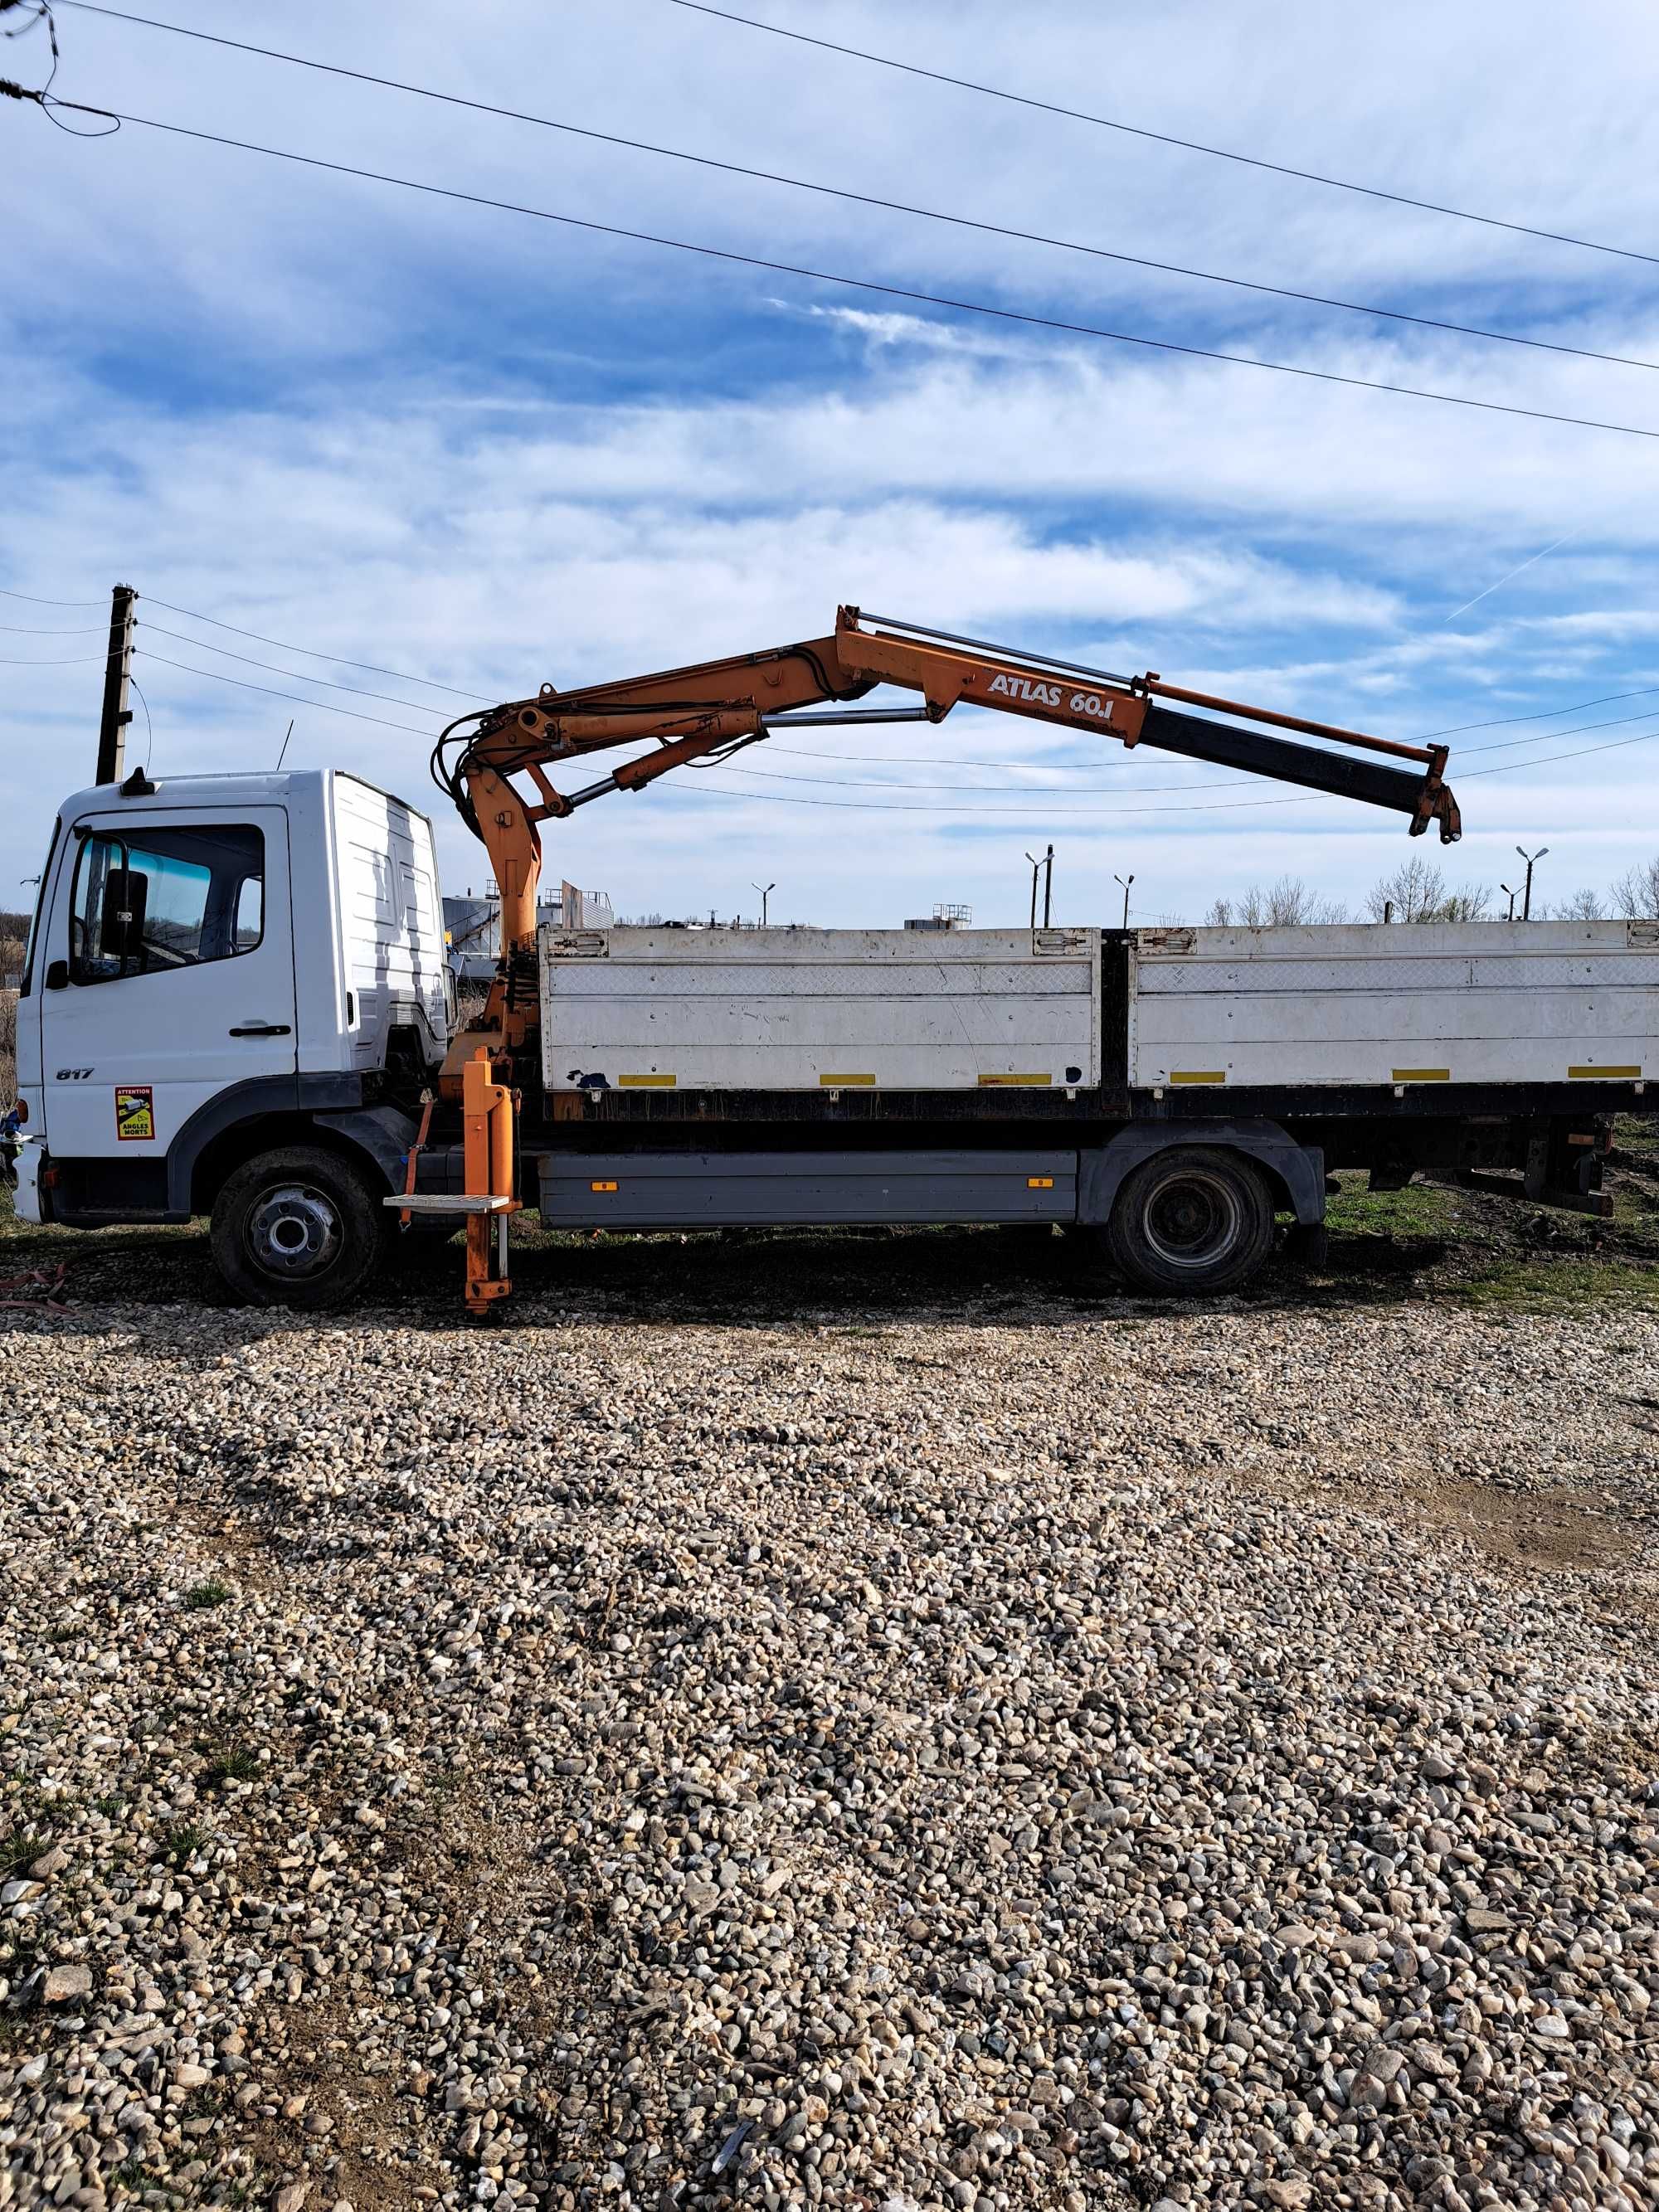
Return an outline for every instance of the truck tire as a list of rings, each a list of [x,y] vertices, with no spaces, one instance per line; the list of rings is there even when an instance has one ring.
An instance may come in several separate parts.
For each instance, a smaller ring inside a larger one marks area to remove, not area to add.
[[[387,1217],[367,1175],[349,1160],[321,1146],[295,1145],[258,1154],[233,1172],[221,1189],[211,1215],[210,1242],[215,1265],[231,1291],[246,1303],[318,1309],[347,1303],[368,1279],[383,1256]]]
[[[1252,1275],[1272,1249],[1273,1203],[1266,1178],[1255,1164],[1242,1154],[1218,1147],[1177,1146],[1155,1154],[1126,1176],[1113,1206],[1106,1232],[1107,1250],[1120,1270],[1139,1286],[1157,1293],[1182,1295],[1212,1294],[1235,1289]]]

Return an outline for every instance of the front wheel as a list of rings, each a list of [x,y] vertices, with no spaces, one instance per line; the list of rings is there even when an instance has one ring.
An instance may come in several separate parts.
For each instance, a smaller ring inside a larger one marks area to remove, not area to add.
[[[216,1266],[232,1292],[247,1303],[314,1309],[343,1304],[362,1286],[383,1256],[386,1217],[368,1179],[352,1163],[320,1146],[293,1146],[259,1154],[233,1172],[220,1191],[211,1217],[211,1248]]]
[[[1273,1223],[1273,1197],[1262,1171],[1244,1155],[1216,1147],[1174,1146],[1146,1160],[1126,1177],[1117,1194],[1107,1227],[1107,1245],[1114,1262],[1134,1284],[1154,1292],[1185,1295],[1222,1292],[1237,1287],[1253,1274],[1271,1249]]]

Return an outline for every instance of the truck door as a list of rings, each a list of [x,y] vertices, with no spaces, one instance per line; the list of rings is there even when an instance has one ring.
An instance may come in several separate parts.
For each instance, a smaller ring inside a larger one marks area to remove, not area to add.
[[[294,1075],[296,1067],[295,1005],[287,818],[279,807],[94,813],[76,823],[59,872],[50,928],[38,953],[45,1136],[53,1158],[161,1164],[182,1124],[214,1095],[251,1079]],[[132,1176],[133,1193],[160,1180],[154,1174]]]

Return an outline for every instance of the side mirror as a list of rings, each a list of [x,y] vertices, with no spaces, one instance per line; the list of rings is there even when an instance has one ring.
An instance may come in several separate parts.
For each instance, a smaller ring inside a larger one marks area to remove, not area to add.
[[[48,963],[45,970],[43,980],[44,988],[48,990],[60,990],[67,988],[70,981],[69,963],[63,959],[56,959]]]
[[[102,957],[123,962],[137,956],[143,943],[147,903],[148,875],[129,868],[111,868],[106,875],[100,920],[100,951]]]

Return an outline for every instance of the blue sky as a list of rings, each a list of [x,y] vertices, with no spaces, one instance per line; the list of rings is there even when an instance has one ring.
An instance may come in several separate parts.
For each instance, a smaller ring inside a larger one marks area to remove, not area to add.
[[[1522,844],[1548,843],[1547,889],[1599,885],[1659,850],[1659,743],[1622,743],[1659,727],[1659,442],[1489,415],[1000,325],[453,204],[132,128],[84,143],[9,102],[0,128],[15,179],[0,308],[7,420],[0,459],[0,586],[64,605],[0,600],[0,900],[37,866],[52,807],[92,771],[107,587],[133,583],[157,772],[270,764],[294,715],[290,763],[345,765],[433,807],[450,885],[482,880],[482,856],[425,779],[447,694],[236,636],[200,617],[498,698],[821,634],[843,600],[1405,737],[1482,722],[1451,740],[1467,837],[1443,861],[1453,881],[1496,884]],[[1093,244],[1659,363],[1659,269],[1240,168],[826,54],[654,0],[287,9],[276,31],[211,0],[181,0],[168,19],[672,146]],[[1659,237],[1651,9],[1508,0],[1355,13],[1306,4],[872,5],[752,0],[768,21],[1273,159],[1644,251]],[[1297,797],[1203,768],[959,712],[946,725],[780,744],[550,826],[548,872],[611,890],[619,912],[754,909],[753,879],[777,881],[774,918],[878,925],[957,899],[990,924],[1024,914],[1027,848],[1054,840],[1060,915],[1107,919],[1131,869],[1140,917],[1198,916],[1214,896],[1291,872],[1350,902],[1408,851],[1395,817]],[[1346,374],[1659,428],[1659,368],[1610,366],[1317,309],[866,209],[295,70],[64,8],[65,96],[744,252]],[[7,72],[40,81],[40,33],[3,50]]]

